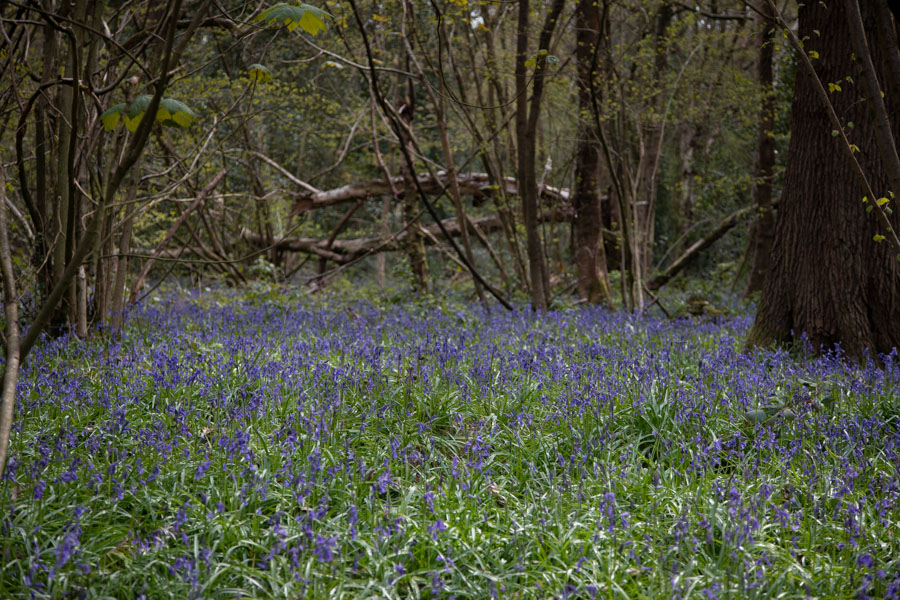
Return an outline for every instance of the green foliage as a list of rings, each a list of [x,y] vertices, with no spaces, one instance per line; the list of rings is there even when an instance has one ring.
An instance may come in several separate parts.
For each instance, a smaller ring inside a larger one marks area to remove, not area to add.
[[[293,31],[299,27],[311,35],[327,30],[325,18],[332,16],[325,11],[304,3],[293,4],[279,3],[263,12],[256,20],[262,20],[268,23],[277,23],[286,26],[289,31]]]
[[[269,69],[261,64],[255,63],[248,66],[248,73],[251,80],[258,82],[269,82],[273,80],[273,77]]]
[[[107,131],[113,130],[118,124],[121,119],[122,114],[128,105],[125,103],[119,103],[110,108],[100,115],[100,119],[103,126]]]
[[[123,116],[126,128],[131,132],[135,132],[149,107],[152,97],[148,95],[140,95],[129,105],[122,103],[116,104],[100,115],[101,124],[108,131],[115,129]],[[170,98],[162,98],[156,114],[156,120],[169,127],[186,128],[190,127],[197,119],[193,111],[185,104],[178,100]]]
[[[163,98],[160,103],[159,108],[157,112],[156,119],[164,125],[168,126],[186,128],[196,121],[196,117],[191,109],[183,103],[177,100],[170,98]]]

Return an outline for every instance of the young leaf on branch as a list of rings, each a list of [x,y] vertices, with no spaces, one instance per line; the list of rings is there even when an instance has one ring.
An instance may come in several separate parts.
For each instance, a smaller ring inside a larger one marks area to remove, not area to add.
[[[278,3],[265,11],[256,18],[257,21],[262,20],[269,24],[278,23],[287,27],[290,32],[299,27],[311,35],[315,35],[321,31],[326,31],[325,17],[332,17],[325,11],[304,3],[292,4]]]
[[[123,115],[126,128],[133,133],[138,127],[150,104],[152,97],[148,95],[143,95],[136,98],[130,105],[123,103],[115,105],[100,115],[100,120],[105,130],[110,131],[117,127]],[[170,98],[165,98],[160,101],[156,114],[156,120],[167,126],[183,128],[188,128],[197,120],[194,112],[186,105],[180,101]]]
[[[249,77],[252,81],[259,82],[267,82],[272,81],[273,77],[269,69],[261,64],[255,63],[248,66],[248,73]]]

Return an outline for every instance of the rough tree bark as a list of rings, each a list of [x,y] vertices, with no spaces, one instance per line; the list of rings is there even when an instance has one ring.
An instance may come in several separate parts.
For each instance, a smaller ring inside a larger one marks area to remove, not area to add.
[[[900,263],[888,242],[877,243],[872,237],[886,233],[874,214],[867,214],[857,176],[839,145],[841,137],[832,135],[833,127],[819,97],[812,77],[802,70],[798,74],[792,107],[792,135],[772,252],[772,268],[764,286],[758,313],[746,344],[751,347],[772,343],[796,341],[805,334],[815,351],[839,344],[848,355],[860,358],[868,352],[887,352],[900,345]],[[873,120],[866,102],[861,102],[859,87],[846,80],[863,81],[859,68],[852,61],[853,51],[846,2],[807,3],[799,6],[799,38],[807,41],[805,50],[818,52],[820,58],[813,63],[822,82],[837,82],[843,90],[829,94],[836,112],[847,123],[855,123],[847,132],[875,192],[887,196],[888,178],[875,141]],[[884,66],[889,52],[898,52],[896,36],[891,45],[868,44],[880,79],[885,80]],[[893,137],[897,140],[900,98],[886,96]],[[863,13],[867,33],[876,31],[871,6],[865,5]],[[893,228],[900,228],[900,212],[890,217]]]
[[[591,107],[591,86],[589,80],[592,76],[593,54],[600,32],[600,11],[596,0],[579,0],[576,10],[576,22],[577,96],[579,110],[585,121],[582,127],[576,150],[575,185],[572,200],[574,211],[572,226],[579,298],[588,302],[612,307],[603,236],[600,186],[601,160],[598,142],[599,135],[590,115]]]

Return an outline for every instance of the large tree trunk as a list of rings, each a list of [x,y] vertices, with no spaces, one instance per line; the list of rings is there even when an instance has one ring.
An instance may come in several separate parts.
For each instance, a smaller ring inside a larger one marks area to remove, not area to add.
[[[591,118],[582,127],[576,151],[575,186],[572,202],[574,210],[573,226],[573,237],[579,298],[595,304],[602,303],[612,307],[602,228],[602,219],[600,185],[601,162],[598,143],[599,135]],[[589,80],[592,75],[593,53],[600,31],[600,12],[596,0],[578,0],[576,19],[576,49],[578,80],[578,104],[581,114],[586,118],[591,112],[591,88]]]
[[[772,134],[774,129],[775,101],[773,86],[774,32],[775,24],[773,20],[761,17],[760,46],[758,62],[758,82],[764,95],[761,108],[757,141],[756,171],[752,194],[753,200],[758,210],[758,215],[751,230],[749,251],[753,257],[746,293],[761,291],[771,263],[770,255],[775,229],[775,217],[772,206],[772,179],[775,165],[774,138]],[[767,12],[767,7],[763,6],[763,12]]]
[[[850,356],[861,357],[867,352],[887,352],[900,345],[900,264],[888,242],[877,243],[872,236],[885,233],[874,214],[867,214],[858,180],[840,146],[840,136],[832,136],[833,127],[815,90],[813,79],[802,69],[798,74],[792,109],[792,135],[772,252],[772,267],[764,287],[757,316],[747,341],[748,346],[798,340],[805,335],[816,350],[839,344]],[[873,122],[865,102],[860,101],[860,89],[846,80],[863,81],[852,59],[853,51],[844,2],[801,4],[799,37],[806,41],[806,50],[818,52],[820,58],[813,63],[822,82],[839,83],[843,91],[829,94],[836,112],[845,121],[851,142],[860,148],[857,154],[877,194],[886,196],[889,185],[873,134]],[[892,45],[884,46],[870,43],[876,69],[882,70],[886,52],[897,52],[896,37]],[[894,117],[891,126],[896,140],[900,99],[887,96],[888,112]],[[875,31],[871,13],[865,14],[867,31]],[[893,228],[900,228],[900,213],[891,215]]]

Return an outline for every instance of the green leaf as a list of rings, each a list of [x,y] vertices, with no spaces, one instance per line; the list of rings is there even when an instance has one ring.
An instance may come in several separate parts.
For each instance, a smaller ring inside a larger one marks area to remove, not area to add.
[[[304,3],[299,3],[294,5],[283,3],[278,3],[260,14],[255,20],[263,20],[267,23],[277,23],[286,26],[290,32],[299,27],[311,35],[315,35],[319,32],[327,29],[325,18],[332,16],[325,11]]]
[[[248,66],[248,73],[251,80],[258,82],[267,82],[272,81],[273,77],[268,68],[263,65],[255,63]]]
[[[126,103],[119,103],[108,109],[100,115],[100,120],[105,130],[109,131],[115,128],[118,124],[127,105]]]
[[[154,119],[166,126],[183,128],[187,128],[197,120],[193,111],[186,105],[178,100],[170,98],[163,98],[160,102]],[[152,99],[150,95],[139,96],[124,110],[125,104],[118,105],[101,115],[101,119],[118,107],[123,107],[120,112],[124,112],[124,120],[126,128],[131,132],[135,132],[144,117]],[[113,114],[109,114],[103,125],[109,129],[119,121]],[[111,122],[112,126],[107,126],[106,121]]]
[[[873,236],[873,241],[877,243],[879,243],[885,240],[885,236],[880,234],[877,234]]]
[[[125,127],[132,133],[136,131],[152,99],[151,95],[143,95],[137,97],[128,107],[128,109],[124,116]]]
[[[744,415],[747,420],[754,423],[763,423],[768,419],[769,415],[765,410],[761,409],[754,410],[748,410]]]
[[[170,98],[165,98],[161,100],[155,119],[164,125],[183,128],[187,128],[196,121],[196,117],[192,110],[185,104],[177,100]]]

